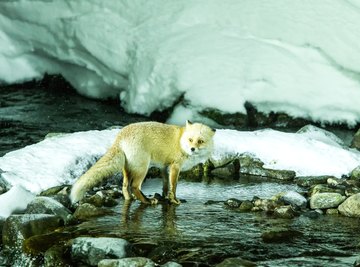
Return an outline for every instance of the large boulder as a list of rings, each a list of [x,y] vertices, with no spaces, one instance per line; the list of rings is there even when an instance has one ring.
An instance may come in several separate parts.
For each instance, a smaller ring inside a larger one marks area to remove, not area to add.
[[[98,266],[101,267],[149,267],[153,267],[158,266],[150,259],[142,257],[131,257],[133,258],[115,259],[105,259],[99,262]]]
[[[337,208],[346,198],[346,197],[338,193],[319,193],[311,196],[310,201],[310,208],[313,209],[320,209]]]
[[[131,246],[129,242],[123,239],[119,238],[97,237],[99,238],[87,237],[79,237],[74,239],[71,247],[71,257],[73,262],[80,262],[92,266],[97,266],[100,261],[104,259],[119,259],[131,256]]]
[[[71,218],[71,212],[59,202],[49,197],[36,197],[34,200],[29,203],[25,212],[25,213],[30,214],[50,214],[57,215],[62,218],[64,222],[68,222]]]
[[[64,225],[64,222],[62,218],[56,215],[40,214],[26,214],[22,215],[13,215],[7,218],[3,226],[3,234],[2,238],[4,246],[20,248],[22,247],[24,240],[32,236],[37,235],[45,234],[55,230],[57,228]]]
[[[284,201],[285,204],[289,204],[295,207],[301,208],[305,208],[307,204],[307,199],[302,195],[294,191],[287,191],[289,192],[285,192],[280,199],[280,200]]]
[[[350,217],[360,217],[360,193],[356,194],[351,196],[342,203],[338,208],[339,211],[342,215]]]

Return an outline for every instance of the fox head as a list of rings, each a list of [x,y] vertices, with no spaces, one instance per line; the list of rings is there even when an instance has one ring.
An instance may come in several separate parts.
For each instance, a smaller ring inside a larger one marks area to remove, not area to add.
[[[199,123],[191,123],[190,121],[186,121],[186,125],[183,133],[180,140],[181,147],[186,154],[191,155],[202,155],[211,154],[213,147],[213,137],[215,133],[215,129],[211,129],[211,128],[203,124]]]

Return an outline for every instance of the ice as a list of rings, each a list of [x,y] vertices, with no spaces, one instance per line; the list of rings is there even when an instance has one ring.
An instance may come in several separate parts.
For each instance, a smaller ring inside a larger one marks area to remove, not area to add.
[[[13,186],[9,191],[5,193],[0,195],[0,217],[4,217],[5,218],[11,215],[13,212],[18,211],[20,212],[26,209],[27,205],[35,198],[35,195],[22,187],[23,186]]]
[[[0,2],[0,83],[12,83],[41,77],[46,73],[60,73],[83,95],[97,98],[120,97],[126,111],[148,115],[156,110],[162,110],[171,106],[181,97],[185,100],[176,107],[175,113],[184,108],[194,113],[205,108],[216,108],[223,112],[245,112],[244,104],[247,100],[262,112],[285,112],[291,116],[300,117],[322,122],[343,122],[353,126],[360,121],[360,93],[359,72],[360,51],[357,45],[360,41],[360,9],[356,1],[327,0],[321,1],[277,1],[227,0],[215,1],[203,0],[185,1],[149,0],[120,1],[82,0],[44,1],[15,0]],[[178,113],[169,120],[176,121]]]

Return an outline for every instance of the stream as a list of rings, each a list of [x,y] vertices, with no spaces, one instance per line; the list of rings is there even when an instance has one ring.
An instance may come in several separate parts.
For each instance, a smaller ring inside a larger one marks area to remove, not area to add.
[[[159,263],[164,263],[170,260],[176,261],[186,266],[211,266],[231,257],[238,257],[255,262],[260,266],[352,266],[359,252],[360,230],[359,219],[303,213],[294,219],[277,219],[263,212],[249,212],[243,213],[225,208],[223,201],[231,198],[246,199],[250,200],[254,197],[269,198],[281,192],[292,190],[299,192],[303,190],[294,184],[268,180],[263,178],[241,176],[238,180],[230,179],[226,180],[214,179],[202,182],[179,181],[177,197],[187,201],[178,206],[161,204],[154,206],[144,206],[137,202],[126,203],[122,200],[113,209],[116,215],[108,215],[74,226],[73,231],[95,236],[115,236],[129,240],[139,255],[148,257]],[[96,129],[103,129],[115,125],[122,125],[147,119],[140,116],[125,114],[114,101],[97,101],[84,98],[72,91],[64,81],[58,78],[50,77],[40,82],[33,82],[22,85],[0,88],[0,157],[8,152],[42,140],[48,132],[72,132]],[[150,195],[161,190],[161,180],[156,178],[147,180],[143,186],[144,193]],[[272,233],[280,233],[281,238],[269,239],[263,237]]]

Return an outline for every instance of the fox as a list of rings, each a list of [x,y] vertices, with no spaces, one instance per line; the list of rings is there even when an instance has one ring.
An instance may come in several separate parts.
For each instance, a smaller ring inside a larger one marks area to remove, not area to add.
[[[157,198],[149,198],[144,195],[141,190],[142,184],[146,176],[148,169],[152,166],[158,167],[162,170],[163,182],[162,194],[170,203],[179,205],[181,203],[176,196],[176,189],[180,171],[188,170],[197,164],[205,162],[210,156],[213,150],[213,138],[216,130],[202,123],[193,123],[187,120],[185,126],[172,125],[158,122],[141,122],[130,124],[121,129],[117,135],[113,144],[103,156],[71,186],[70,198],[72,203],[79,202],[84,196],[87,191],[98,184],[105,179],[122,172],[123,176],[122,191],[125,200],[131,200],[134,198],[146,204],[158,204]]]

